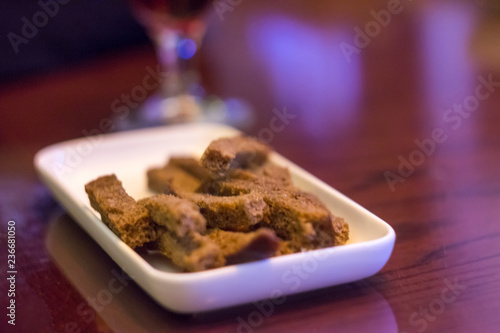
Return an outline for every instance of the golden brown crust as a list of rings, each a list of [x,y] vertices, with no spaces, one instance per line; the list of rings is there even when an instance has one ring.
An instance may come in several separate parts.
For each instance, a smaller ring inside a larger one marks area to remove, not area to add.
[[[189,233],[182,237],[180,237],[171,232],[167,231],[161,235],[157,242],[159,250],[173,261],[177,265],[183,268],[187,271],[194,272],[214,268],[225,266],[225,260],[222,254],[220,247],[213,242],[209,237],[201,235],[195,232]]]
[[[159,237],[156,243],[159,250],[176,264],[188,271],[199,271],[222,266],[226,263],[221,250],[210,238],[202,235],[206,230],[206,222],[204,217],[200,214],[199,207],[191,201],[170,195],[159,195],[140,200],[139,204],[147,208],[152,219],[155,223],[165,228],[165,230]]]
[[[112,175],[102,176],[84,186],[87,193],[92,207],[100,213],[102,221],[119,237],[128,245],[133,249],[153,240],[157,237],[155,229],[151,221],[147,210],[142,206],[137,204],[135,200],[126,193],[122,186],[122,184],[113,173]]]
[[[346,244],[349,239],[349,226],[345,221],[343,218],[334,216],[333,219],[333,226],[335,233],[335,245],[342,245]]]
[[[333,228],[331,213],[322,204],[309,194],[303,192],[279,191],[264,193],[264,199],[270,208],[269,219],[269,227],[276,231],[278,236],[289,242],[289,246],[292,250],[297,251],[304,249],[314,249],[326,247],[334,245],[335,232]]]
[[[209,177],[208,172],[200,165],[199,160],[189,156],[174,156],[169,159],[168,164],[174,166],[179,167],[199,180],[202,180]]]
[[[279,237],[289,242],[287,247],[294,252],[298,252],[304,249],[314,249],[343,244],[348,240],[348,229],[347,224],[336,219],[319,199],[313,195],[296,189],[291,186],[285,187],[271,181],[267,181],[263,178],[246,178],[240,177],[235,179],[211,181],[200,188],[209,189],[214,195],[236,196],[256,194],[261,196],[269,208],[268,213],[264,217],[262,225],[273,229]]]
[[[184,170],[174,165],[168,165],[161,168],[152,168],[147,171],[148,187],[153,191],[157,193],[172,194],[177,194],[181,192],[194,192],[201,184],[200,180],[195,177]]]
[[[206,169],[212,178],[221,178],[226,177],[229,170],[236,169],[244,169],[256,165],[262,165],[267,159],[267,157],[271,150],[268,146],[252,138],[244,136],[235,136],[237,137],[223,138],[212,141],[205,151],[200,161],[201,165]]]
[[[271,257],[275,255],[279,249],[280,245],[280,240],[272,230],[265,228],[261,228],[255,231],[247,233],[225,231],[218,229],[212,230],[208,235],[221,249],[227,264],[235,264],[263,259]]]
[[[138,204],[142,205],[147,208],[152,219],[158,225],[163,226],[168,230],[180,237],[184,236],[190,232],[206,233],[206,219],[200,214],[199,207],[191,201],[183,199],[170,195],[158,195],[152,197],[146,198],[139,201]]]
[[[164,166],[157,168],[152,168],[147,171],[148,187],[154,192],[168,194],[176,194],[180,192],[193,192],[201,185],[201,181],[209,178],[208,172],[201,166],[197,160],[192,157],[182,156],[172,156]]]
[[[198,193],[180,193],[181,197],[192,201],[200,207],[200,211],[207,221],[208,228],[218,228],[230,231],[240,231],[244,232],[249,231],[260,222],[263,221],[268,212],[268,208],[261,195],[255,194],[250,194],[224,197]]]

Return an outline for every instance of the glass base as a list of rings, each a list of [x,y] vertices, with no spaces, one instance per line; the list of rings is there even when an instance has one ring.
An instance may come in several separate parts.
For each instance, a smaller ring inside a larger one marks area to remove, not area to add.
[[[201,98],[191,95],[181,95],[173,97],[164,98],[158,95],[152,95],[136,110],[132,111],[126,119],[115,119],[115,123],[119,131],[190,122],[204,122],[223,123],[237,128],[243,130],[249,129],[254,123],[254,114],[249,104],[239,99],[223,99],[213,96]]]

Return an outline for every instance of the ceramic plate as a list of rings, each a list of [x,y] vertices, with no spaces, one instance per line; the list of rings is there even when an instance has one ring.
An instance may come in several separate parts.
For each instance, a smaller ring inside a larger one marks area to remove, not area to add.
[[[277,257],[250,263],[229,266],[201,272],[187,273],[180,272],[168,259],[158,255],[140,255],[126,245],[101,222],[100,217],[90,206],[84,187],[87,182],[105,174],[115,173],[131,196],[137,199],[152,195],[147,187],[146,170],[151,167],[163,165],[170,155],[190,155],[200,156],[212,139],[241,133],[233,128],[217,124],[199,124],[195,123],[88,137],[56,144],[42,149],[35,157],[35,166],[40,176],[58,200],[81,226],[109,255],[132,278],[154,299],[169,310],[181,313],[192,313],[212,310],[265,299],[280,299],[283,295],[287,295],[359,280],[375,274],[385,265],[391,254],[395,239],[394,230],[384,221],[310,174],[278,154],[274,152],[269,159],[276,164],[288,167],[296,186],[317,195],[334,214],[345,218],[350,227],[350,241],[346,245]]]

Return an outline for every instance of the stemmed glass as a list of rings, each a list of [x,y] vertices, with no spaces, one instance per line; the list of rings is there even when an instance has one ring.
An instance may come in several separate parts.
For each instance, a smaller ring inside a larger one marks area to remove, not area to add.
[[[156,49],[158,60],[164,74],[159,90],[151,96],[128,118],[119,122],[119,128],[127,129],[194,121],[203,121],[224,122],[239,127],[249,124],[252,118],[249,106],[241,100],[233,99],[224,100],[215,96],[208,96],[199,81],[199,50],[206,31],[207,21],[210,15],[210,0],[129,0],[133,12],[138,21],[145,27]]]

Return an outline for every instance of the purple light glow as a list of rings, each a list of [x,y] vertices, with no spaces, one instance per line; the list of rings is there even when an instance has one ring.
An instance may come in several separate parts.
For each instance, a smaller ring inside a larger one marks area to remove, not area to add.
[[[355,56],[349,64],[340,49],[339,43],[352,39],[350,28],[344,29],[336,25],[322,28],[308,26],[305,22],[278,15],[258,17],[252,20],[253,24],[249,27],[248,36],[251,45],[255,45],[254,51],[257,58],[270,77],[273,95],[277,96],[276,103],[280,106],[292,105],[297,108],[294,112],[298,112],[300,120],[309,131],[312,136],[320,137],[333,130],[338,131],[346,128],[351,120],[355,118],[361,91],[361,77],[360,58]]]

